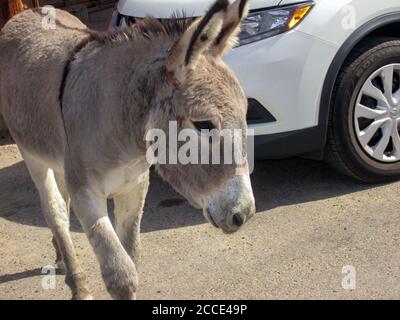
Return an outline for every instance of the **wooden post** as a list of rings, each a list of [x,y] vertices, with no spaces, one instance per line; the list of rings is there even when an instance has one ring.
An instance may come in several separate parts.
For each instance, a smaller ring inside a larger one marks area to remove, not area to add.
[[[9,19],[10,18],[15,15],[23,11],[25,8],[21,0],[8,0],[9,15]]]
[[[0,3],[0,30],[6,22],[13,16],[21,12],[25,9],[24,5],[21,0],[1,0]]]

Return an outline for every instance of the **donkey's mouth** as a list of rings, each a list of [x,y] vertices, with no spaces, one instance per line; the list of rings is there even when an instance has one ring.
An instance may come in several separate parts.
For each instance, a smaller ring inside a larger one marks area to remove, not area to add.
[[[210,213],[208,209],[204,209],[204,214],[207,220],[216,228],[220,228],[215,221]]]

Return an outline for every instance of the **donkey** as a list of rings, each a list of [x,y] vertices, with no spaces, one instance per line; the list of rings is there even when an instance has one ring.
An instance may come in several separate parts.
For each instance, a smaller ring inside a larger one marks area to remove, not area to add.
[[[149,183],[149,170],[152,164],[146,160],[146,153],[151,144],[145,138],[150,129],[157,128],[166,130],[170,121],[177,121],[178,130],[208,128],[216,130],[239,129],[246,135],[247,99],[237,79],[221,59],[223,53],[233,46],[241,21],[248,13],[248,0],[238,0],[232,3],[227,0],[217,0],[203,17],[193,20],[175,18],[167,21],[147,17],[124,31],[97,33],[88,29],[78,19],[63,11],[55,10],[55,28],[44,28],[42,22],[45,17],[40,9],[28,10],[12,18],[0,32],[0,109],[12,136],[17,144],[40,196],[42,210],[53,235],[53,242],[57,256],[57,265],[65,264],[66,273],[65,282],[70,287],[73,299],[91,299],[91,294],[76,255],[69,231],[69,209],[70,203],[96,255],[107,290],[114,299],[134,299],[138,284],[137,267],[139,261],[141,216]],[[255,213],[255,203],[245,159],[240,168],[234,164],[157,164],[157,172],[192,204],[203,209],[204,216],[215,226],[230,234],[237,230]],[[106,199],[113,199],[115,215],[114,228],[108,216]],[[240,155],[245,158],[246,140]],[[196,139],[204,139],[199,131]]]

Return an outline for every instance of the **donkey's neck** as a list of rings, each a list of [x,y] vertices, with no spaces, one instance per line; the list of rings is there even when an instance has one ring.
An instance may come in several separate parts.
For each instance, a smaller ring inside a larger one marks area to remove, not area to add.
[[[167,80],[164,64],[165,58],[165,51],[157,51],[152,54],[150,60],[139,62],[136,66],[135,71],[129,82],[129,95],[132,100],[129,105],[124,105],[125,113],[132,112],[129,118],[131,125],[135,127],[136,137],[139,146],[145,151],[146,145],[145,137],[148,130],[155,129],[164,129],[165,125],[172,116],[172,101],[174,94],[174,90]]]
[[[174,93],[174,89],[167,81],[165,69],[165,58],[175,39],[161,39],[151,41],[128,42],[113,46],[100,45],[97,55],[103,55],[103,66],[98,66],[95,77],[100,78],[101,86],[111,93],[104,97],[108,100],[105,104],[100,101],[109,112],[116,113],[109,119],[114,122],[112,126],[118,136],[118,140],[123,141],[124,147],[128,150],[131,145],[133,150],[139,150],[145,154],[146,148],[145,138],[147,131],[153,128],[163,128],[172,114],[172,100]],[[99,74],[99,67],[104,71]]]

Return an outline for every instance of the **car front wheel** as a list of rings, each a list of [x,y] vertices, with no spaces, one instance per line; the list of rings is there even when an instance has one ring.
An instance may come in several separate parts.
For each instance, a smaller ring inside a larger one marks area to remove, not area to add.
[[[384,38],[369,38],[348,58],[338,77],[331,103],[328,136],[325,158],[327,162],[343,173],[365,182],[382,182],[395,180],[400,178],[400,138],[399,134],[400,122],[400,40]]]

